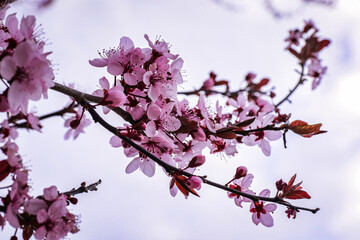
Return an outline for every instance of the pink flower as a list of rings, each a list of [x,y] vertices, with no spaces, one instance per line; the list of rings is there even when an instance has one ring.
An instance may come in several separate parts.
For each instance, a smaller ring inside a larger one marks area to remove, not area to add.
[[[35,43],[30,41],[25,41],[23,42],[19,43],[13,56],[7,56],[0,62],[0,74],[8,81],[12,80],[8,93],[8,100],[11,114],[16,114],[20,111],[26,114],[29,100],[33,100],[36,101],[40,99],[42,95],[46,98],[47,96],[47,90],[54,85],[53,80],[54,77],[52,69],[50,67],[50,63],[46,58],[46,54],[43,54]]]
[[[76,223],[73,215],[69,213],[66,207],[67,205],[65,196],[59,196],[55,201],[51,203],[50,207],[46,210],[47,209],[42,209],[38,211],[37,216],[37,220],[41,227],[35,230],[34,237],[37,239],[43,239],[45,238],[49,240],[57,240],[62,238],[66,236],[68,232],[76,232],[77,230]]]
[[[111,110],[106,106],[115,107],[121,106],[126,100],[126,96],[125,96],[123,87],[120,84],[117,86],[110,88],[110,84],[108,80],[104,77],[103,77],[99,79],[99,83],[102,89],[99,89],[93,92],[93,95],[98,96],[103,98],[99,104],[102,105],[107,105],[103,107],[103,113],[106,114]]]
[[[76,116],[74,116],[66,120],[64,124],[65,127],[70,127],[70,129],[66,132],[64,136],[65,140],[69,139],[72,135],[74,140],[81,134],[79,133],[85,133],[84,128],[90,125],[91,124],[91,120],[87,119],[84,114],[83,116],[82,113],[82,107],[79,107],[79,109]],[[75,122],[77,122],[76,128],[72,128],[71,124]]]
[[[308,75],[312,77],[313,77],[312,88],[312,90],[315,90],[318,86],[320,83],[320,82],[327,70],[327,67],[323,67],[320,60],[316,58],[311,58],[311,62],[308,66]]]
[[[153,160],[146,158],[136,157],[130,162],[126,168],[125,172],[128,174],[132,173],[133,172],[139,168],[146,176],[150,177],[154,176],[155,172],[155,163]]]
[[[235,179],[229,187],[238,191],[254,195],[256,193],[249,189],[248,189],[250,186],[254,177],[252,174],[247,174],[246,176],[241,179]],[[237,206],[242,207],[242,202],[249,202],[253,201],[249,199],[240,195],[230,192],[228,192],[228,197],[230,198],[234,198],[234,201]]]
[[[272,227],[274,224],[272,216],[271,217],[270,212],[274,212],[277,208],[276,204],[266,204],[265,206],[263,201],[259,201],[259,202],[252,203],[250,207],[250,212],[253,213],[252,216],[252,221],[257,225],[260,223],[267,227]],[[263,197],[269,197],[270,195],[270,190],[266,189],[259,194],[259,195]]]
[[[162,41],[156,40],[154,44],[149,38],[147,34],[144,35],[144,36],[146,40],[147,40],[150,47],[155,51],[161,54],[170,59],[174,60],[179,56],[177,55],[171,54],[167,43],[164,41]]]
[[[271,152],[271,149],[269,141],[279,140],[282,136],[282,132],[278,131],[272,131],[269,130],[265,131],[259,131],[247,136],[242,137],[242,142],[247,145],[250,146],[258,145],[266,156],[270,156]],[[273,115],[268,115],[264,117],[263,117],[261,121],[257,119],[250,125],[251,129],[255,129],[265,127],[271,124],[274,117]]]
[[[170,132],[173,132],[177,130],[181,127],[181,123],[180,120],[175,117],[171,115],[171,113],[175,105],[174,101],[169,103],[167,104],[162,108],[160,108],[157,104],[153,103],[149,104],[147,112],[147,115],[150,120],[147,124],[146,127],[146,132],[147,136],[152,137],[156,135],[156,131],[158,130],[162,130]]]
[[[41,125],[38,117],[37,117],[32,113],[30,113],[26,116],[28,124],[30,124],[31,128],[39,132],[41,132]]]

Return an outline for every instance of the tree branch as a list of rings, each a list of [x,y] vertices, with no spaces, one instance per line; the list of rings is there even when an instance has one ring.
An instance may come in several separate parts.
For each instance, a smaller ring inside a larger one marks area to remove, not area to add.
[[[79,188],[75,189],[75,188],[69,191],[61,193],[68,196],[69,195],[73,196],[79,194],[86,192],[86,193],[90,191],[97,191],[97,186],[102,183],[101,179],[96,182],[87,186],[86,186],[85,182],[81,183],[81,186]]]
[[[79,102],[83,99],[85,99],[90,102],[97,103],[98,103],[103,99],[100,97],[84,93],[71,88],[55,82],[55,86],[51,87],[51,89],[64,94],[68,96],[73,98],[75,101]],[[109,108],[120,116],[126,121],[132,124],[136,123],[135,122],[130,114],[121,108],[119,107],[113,108],[109,107]]]
[[[96,112],[94,108],[90,107],[88,102],[84,99],[79,103],[85,108],[87,108],[93,119],[97,123],[101,125],[109,131],[140,152],[158,164],[166,170],[170,175],[175,174],[180,174],[189,177],[195,176],[201,178],[205,184],[230,192],[237,194],[250,199],[255,202],[260,200],[264,201],[271,202],[293,208],[308,211],[315,213],[319,210],[319,208],[313,209],[306,208],[293,205],[277,197],[269,198],[271,197],[265,197],[254,195],[248,194],[244,192],[238,191],[221,184],[209,180],[204,176],[200,176],[189,173],[175,167],[164,162],[160,159],[148,151],[125,136],[123,136],[119,130],[108,123]]]

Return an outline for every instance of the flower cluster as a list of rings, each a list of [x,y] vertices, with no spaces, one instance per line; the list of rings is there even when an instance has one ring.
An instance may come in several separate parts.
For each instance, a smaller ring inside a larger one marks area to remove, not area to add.
[[[297,28],[289,31],[289,36],[284,40],[288,43],[287,50],[292,54],[298,59],[301,66],[304,67],[307,65],[307,71],[306,75],[313,79],[312,86],[313,90],[317,88],[327,70],[327,67],[321,65],[321,60],[319,57],[319,52],[330,44],[330,40],[326,39],[320,39],[318,35],[318,29],[310,19],[309,21],[305,21],[305,27],[301,30]]]
[[[29,239],[33,234],[36,239],[50,239],[55,240],[65,237],[69,232],[74,233],[78,231],[77,224],[77,217],[67,210],[68,201],[67,197],[58,193],[56,187],[46,188],[43,196],[35,198],[29,194],[29,170],[23,165],[23,161],[19,152],[19,148],[15,141],[18,136],[17,128],[24,128],[31,129],[41,132],[41,125],[38,117],[28,110],[29,100],[36,101],[42,97],[47,98],[47,90],[54,85],[54,76],[50,62],[47,58],[49,53],[44,52],[44,42],[40,40],[40,31],[35,29],[35,16],[26,16],[21,19],[20,23],[15,13],[4,17],[9,7],[6,6],[0,10],[0,78],[3,84],[1,89],[0,102],[0,111],[6,113],[6,117],[0,124],[0,146],[1,150],[0,171],[0,182],[8,185],[1,187],[0,202],[0,225],[2,229],[7,223],[17,229],[23,229],[23,239]],[[78,135],[75,131],[74,138]]]
[[[205,150],[213,154],[235,156],[239,145],[258,146],[266,157],[271,155],[271,141],[276,141],[283,137],[285,144],[285,134],[289,130],[303,137],[309,137],[326,132],[320,129],[321,124],[309,124],[300,120],[289,122],[291,115],[280,113],[279,106],[282,102],[286,101],[295,89],[278,104],[274,104],[275,94],[269,84],[270,78],[258,79],[255,73],[246,74],[239,90],[231,92],[228,80],[218,80],[215,73],[211,73],[198,90],[179,93],[178,86],[183,83],[182,71],[183,61],[177,54],[171,53],[168,43],[158,39],[153,42],[146,34],[147,48],[137,48],[129,37],[122,37],[118,47],[99,53],[99,57],[88,61],[92,66],[105,68],[110,77],[104,76],[99,79],[100,88],[89,95],[54,82],[54,75],[48,58],[49,53],[44,52],[44,42],[39,39],[40,31],[35,29],[35,16],[22,17],[20,24],[15,14],[5,16],[8,6],[0,9],[0,79],[3,84],[0,96],[0,111],[7,114],[0,124],[0,147],[2,151],[0,163],[0,182],[10,181],[11,185],[0,188],[4,193],[0,197],[0,226],[4,227],[6,223],[17,229],[22,229],[24,240],[33,236],[37,239],[57,240],[77,231],[77,217],[68,211],[67,205],[78,201],[69,194],[60,194],[55,186],[44,189],[42,196],[34,197],[30,195],[28,182],[29,172],[24,165],[15,141],[18,135],[17,129],[26,128],[41,132],[40,120],[50,117],[71,114],[65,121],[65,127],[69,128],[65,135],[65,139],[76,139],[91,122],[84,114],[87,110],[96,122],[101,124],[114,135],[109,142],[112,147],[122,147],[125,155],[131,159],[126,168],[126,173],[131,173],[139,169],[148,177],[154,176],[157,162],[170,178],[170,193],[173,197],[180,191],[186,198],[191,194],[197,196],[202,184],[209,184],[227,191],[237,206],[243,207],[243,203],[251,202],[250,209],[253,222],[269,227],[273,226],[273,219],[270,213],[276,210],[276,205],[270,202],[287,205],[286,215],[295,217],[300,208],[287,203],[284,199],[311,198],[300,186],[301,182],[294,185],[295,174],[287,184],[280,180],[276,183],[277,195],[270,199],[270,190],[264,189],[257,197],[250,187],[254,177],[244,166],[239,167],[231,181],[224,185],[212,182],[205,177],[194,174],[199,167],[206,163]],[[329,44],[329,40],[322,40],[317,36],[318,30],[310,20],[302,30],[297,29],[290,31],[287,50],[298,59],[302,69],[298,86],[304,81],[304,76],[313,78],[313,90],[317,87],[326,71],[318,56],[320,51]],[[47,98],[47,92],[50,88],[73,98],[71,103],[65,108],[38,118],[29,109],[29,102]],[[107,123],[94,109],[102,106],[103,113],[108,114],[111,110],[120,115],[125,121],[116,128]],[[224,96],[217,100],[215,108],[211,109],[207,101],[215,94]],[[198,96],[194,103],[185,98],[179,99],[180,94]],[[81,193],[90,190],[82,186]],[[226,88],[222,93],[218,88]],[[91,189],[96,190],[97,183]]]
[[[183,82],[181,71],[183,60],[169,51],[168,43],[158,40],[153,43],[146,34],[145,36],[150,48],[135,48],[133,42],[127,37],[121,37],[119,47],[101,52],[100,57],[89,61],[94,67],[106,67],[108,73],[114,77],[114,83],[111,87],[106,77],[102,77],[99,81],[101,89],[96,90],[93,94],[102,98],[98,105],[103,105],[104,114],[109,112],[109,108],[118,107],[124,108],[132,117],[134,123],[130,125],[126,124],[119,128],[120,132],[159,158],[168,163],[179,168],[184,168],[194,156],[201,154],[204,148],[208,147],[212,153],[220,152],[233,157],[237,152],[236,144],[243,143],[250,146],[258,145],[267,157],[271,151],[269,141],[280,139],[283,134],[279,131],[254,131],[244,134],[248,130],[252,130],[272,125],[275,115],[269,113],[274,110],[274,106],[262,96],[261,88],[268,83],[268,79],[255,83],[255,75],[251,78],[246,76],[247,87],[253,91],[248,95],[241,93],[228,97],[225,110],[218,101],[216,112],[210,110],[206,102],[206,93],[200,92],[198,103],[192,108],[186,98],[180,101],[177,97],[177,86]],[[126,172],[130,173],[139,168],[146,175],[150,177],[155,174],[155,163],[144,155],[139,153],[127,144],[122,142],[119,137],[113,136],[110,140],[110,144],[114,147],[123,147],[127,157],[135,157],[126,168]],[[227,81],[217,81],[215,74],[211,73],[210,78],[206,80],[201,90],[210,91],[216,86],[228,85]],[[242,135],[235,134],[233,130],[244,131]],[[246,125],[241,124],[245,122],[250,122]]]

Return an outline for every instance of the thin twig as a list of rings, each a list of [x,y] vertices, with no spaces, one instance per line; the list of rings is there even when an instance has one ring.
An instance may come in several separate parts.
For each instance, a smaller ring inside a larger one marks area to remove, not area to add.
[[[304,63],[300,63],[301,69],[299,80],[298,82],[293,89],[291,89],[287,95],[278,103],[274,105],[275,109],[276,111],[280,105],[286,101],[289,101],[289,98],[302,83],[303,85],[304,80],[303,78],[304,76],[305,62]]]
[[[70,195],[72,196],[86,192],[86,193],[90,191],[97,191],[97,186],[103,181],[99,180],[98,181],[94,183],[87,186],[83,182],[80,187],[76,189],[75,188],[69,191],[65,192],[61,193],[65,195]]]

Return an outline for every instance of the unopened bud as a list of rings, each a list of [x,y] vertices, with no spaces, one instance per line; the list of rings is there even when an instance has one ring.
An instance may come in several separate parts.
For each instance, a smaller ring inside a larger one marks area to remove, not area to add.
[[[241,166],[236,169],[236,173],[234,177],[235,179],[239,179],[246,176],[247,174],[247,168],[243,166]]]
[[[191,161],[189,163],[188,167],[193,168],[203,165],[205,161],[205,156],[201,155],[196,155],[198,156],[193,157]]]

